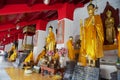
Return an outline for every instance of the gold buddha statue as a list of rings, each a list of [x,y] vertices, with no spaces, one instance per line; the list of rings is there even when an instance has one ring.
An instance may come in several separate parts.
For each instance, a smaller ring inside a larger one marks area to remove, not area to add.
[[[118,33],[117,37],[118,41],[118,56],[120,59],[120,25],[119,23],[118,29]]]
[[[54,51],[55,49],[56,41],[55,40],[55,36],[52,30],[53,30],[53,27],[51,25],[49,28],[49,32],[47,37],[46,40],[46,47],[47,51]]]
[[[114,43],[115,37],[116,39],[116,34],[114,24],[114,18],[112,16],[112,12],[109,10],[107,10],[106,15],[107,17],[105,21],[106,33],[106,39],[109,44],[110,44]]]
[[[74,61],[75,60],[75,56],[73,43],[73,38],[74,37],[70,36],[68,42],[67,40],[67,44],[65,45],[67,45],[68,53],[68,58],[71,60],[69,61]]]
[[[83,53],[86,58],[87,56],[88,61],[88,65],[93,66],[95,66],[95,61],[99,58],[103,57],[103,49],[104,35],[102,23],[101,18],[99,15],[96,15],[94,14],[95,10],[95,5],[91,3],[87,6],[87,8],[89,16],[90,17],[86,18],[84,22],[85,22],[84,25],[84,35],[80,35],[85,37],[82,38],[82,39],[81,43],[83,47],[81,47],[82,52],[81,54]],[[81,22],[80,24],[82,28],[83,23]]]
[[[27,67],[25,66],[29,66],[33,65],[34,62],[33,57],[33,51],[30,51],[29,55],[26,57],[23,63],[24,66]]]
[[[17,57],[17,53],[16,48],[14,51],[13,49],[13,53],[10,57],[10,61],[15,61]]]
[[[14,52],[15,48],[16,49],[15,45],[12,45],[9,51],[8,52],[8,58],[10,61],[10,58]]]
[[[80,42],[81,46],[80,49],[79,62],[82,66],[86,66],[87,64],[86,54],[85,47],[85,27],[83,26],[83,22],[84,21],[80,20],[80,36],[81,44]]]
[[[39,61],[40,60],[45,56],[46,52],[46,47],[43,48],[43,49],[39,54],[35,63],[37,65]]]

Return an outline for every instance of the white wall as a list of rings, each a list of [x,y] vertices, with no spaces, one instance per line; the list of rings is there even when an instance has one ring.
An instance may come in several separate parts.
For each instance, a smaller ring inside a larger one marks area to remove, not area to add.
[[[26,35],[28,36],[24,35],[23,45],[24,44],[32,44],[32,37],[34,36],[30,36]]]
[[[8,43],[10,44],[6,44],[4,50],[5,51],[7,51],[8,52],[11,48],[13,44],[14,43]]]
[[[42,50],[45,44],[45,42],[46,32],[41,30],[37,30],[38,32],[37,44],[36,47],[35,45],[33,51],[34,55],[34,59],[35,61],[37,57]]]
[[[56,37],[56,30],[58,26],[58,20],[54,20],[49,22],[48,23],[46,27],[46,37],[48,34],[48,27],[51,26],[53,27],[53,31]]]
[[[68,40],[69,40],[69,36],[73,36],[74,37],[73,35],[74,29],[73,21],[69,19],[65,18],[64,17],[65,23],[65,30],[64,41],[65,47]]]
[[[79,35],[80,29],[80,25],[79,27],[80,23],[80,21],[79,23],[80,19],[84,20],[87,16],[88,17],[87,9],[87,5],[90,3],[86,4],[83,8],[79,8],[75,9],[74,14],[74,19],[73,23],[74,27],[73,25],[74,29],[74,33],[72,34],[77,35]],[[98,8],[98,12],[95,13],[98,14],[102,13],[105,8],[106,4],[107,1],[108,1],[110,5],[114,7],[115,9],[118,8],[119,8],[119,19],[120,17],[120,0],[95,0],[93,2],[93,4],[96,4],[97,3]]]
[[[23,39],[18,39],[18,50],[23,50],[23,45],[22,47],[23,44],[22,43]]]

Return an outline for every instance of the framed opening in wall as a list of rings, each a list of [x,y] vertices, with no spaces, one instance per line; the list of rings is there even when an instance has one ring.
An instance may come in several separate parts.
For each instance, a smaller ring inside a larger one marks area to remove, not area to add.
[[[64,31],[65,21],[64,20],[60,20],[58,23],[57,34],[56,38],[57,36],[57,44],[63,44],[64,42]]]

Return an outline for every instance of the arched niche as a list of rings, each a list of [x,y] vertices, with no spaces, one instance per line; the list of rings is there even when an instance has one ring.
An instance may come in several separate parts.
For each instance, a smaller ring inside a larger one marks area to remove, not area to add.
[[[104,36],[104,45],[109,45],[109,44],[106,39],[106,34],[104,33],[106,33],[105,20],[107,18],[106,14],[107,10],[110,10],[112,13],[112,17],[114,18],[115,24],[114,25],[116,33],[116,39],[117,37],[117,32],[118,34],[117,27],[119,24],[119,9],[118,8],[116,9],[112,7],[109,3],[108,1],[106,4],[106,6],[104,10],[102,14],[101,12],[102,23],[103,22]]]

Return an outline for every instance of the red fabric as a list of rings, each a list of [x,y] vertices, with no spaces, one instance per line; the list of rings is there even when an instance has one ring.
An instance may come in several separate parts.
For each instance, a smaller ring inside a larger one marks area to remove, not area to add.
[[[79,7],[83,7],[83,4],[78,4],[78,5],[66,3],[66,5],[65,3],[63,7],[58,9],[58,19],[60,20],[64,18],[67,18],[73,20],[73,18],[74,14],[73,16],[75,8]]]
[[[62,6],[64,5],[61,3],[57,3],[59,4],[51,5],[39,4],[33,5],[35,6],[30,7],[25,4],[21,4],[11,5],[6,5],[4,8],[0,9],[0,15],[7,15],[12,14],[23,13],[27,13],[39,11],[50,10],[56,10]]]
[[[18,34],[18,39],[23,39],[24,37],[25,36],[21,33]]]
[[[36,25],[36,30],[46,30],[46,26],[48,22],[43,20],[39,20]]]

